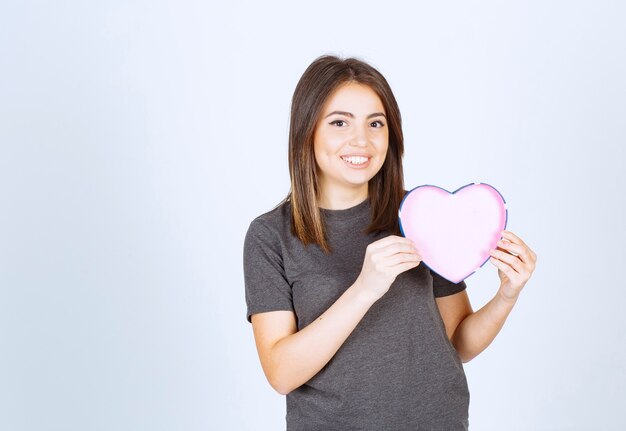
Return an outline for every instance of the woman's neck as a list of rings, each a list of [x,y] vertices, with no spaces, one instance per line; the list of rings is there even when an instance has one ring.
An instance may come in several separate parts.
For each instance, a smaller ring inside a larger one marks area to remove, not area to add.
[[[318,206],[324,209],[339,210],[350,208],[357,205],[367,199],[368,195],[367,183],[364,188],[359,189],[341,190],[334,190],[331,192],[322,193],[318,201]]]

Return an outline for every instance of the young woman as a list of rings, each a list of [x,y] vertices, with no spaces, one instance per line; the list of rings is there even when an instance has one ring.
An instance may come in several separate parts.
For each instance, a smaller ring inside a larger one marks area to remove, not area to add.
[[[495,297],[477,312],[472,311],[464,280],[455,285],[424,266],[414,243],[400,234],[398,219],[399,206],[405,194],[402,164],[404,147],[399,108],[386,79],[375,69],[359,59],[321,56],[307,68],[296,87],[292,101],[289,143],[290,194],[273,209],[252,220],[244,241],[244,270],[247,319],[251,323],[262,368],[271,386],[287,398],[286,430],[468,430],[469,393],[462,363],[467,362],[484,350],[497,335],[535,267],[536,254],[517,236],[506,230],[490,261],[497,267],[501,283]]]

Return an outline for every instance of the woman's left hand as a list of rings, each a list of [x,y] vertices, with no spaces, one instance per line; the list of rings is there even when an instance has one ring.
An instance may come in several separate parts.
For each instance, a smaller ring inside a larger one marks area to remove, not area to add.
[[[490,262],[498,268],[498,274],[501,281],[500,290],[505,299],[515,301],[524,286],[530,277],[536,266],[537,255],[529,248],[521,238],[509,231],[503,231],[502,234],[503,239],[499,240],[497,249],[490,250],[491,257]]]

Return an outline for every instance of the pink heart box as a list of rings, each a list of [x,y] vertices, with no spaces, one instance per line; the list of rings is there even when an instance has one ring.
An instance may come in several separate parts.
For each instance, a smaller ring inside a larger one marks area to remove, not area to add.
[[[505,229],[508,217],[505,200],[496,189],[486,183],[470,183],[451,193],[444,189],[433,185],[424,185],[416,187],[407,193],[401,203],[399,211],[400,228],[404,236],[414,241],[424,263],[431,269],[443,277],[454,283],[458,283],[471,275],[488,261],[491,256],[489,250],[497,247],[497,241],[502,237],[500,232]]]

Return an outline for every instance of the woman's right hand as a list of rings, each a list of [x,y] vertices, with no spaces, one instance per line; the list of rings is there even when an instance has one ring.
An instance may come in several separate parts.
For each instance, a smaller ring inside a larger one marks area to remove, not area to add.
[[[421,261],[421,257],[412,240],[405,237],[395,235],[391,235],[371,243],[367,246],[362,270],[357,279],[358,287],[363,295],[375,302],[387,292],[393,282],[399,274],[403,272],[418,266]]]

